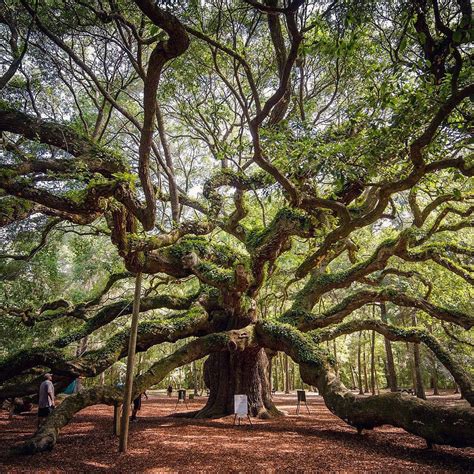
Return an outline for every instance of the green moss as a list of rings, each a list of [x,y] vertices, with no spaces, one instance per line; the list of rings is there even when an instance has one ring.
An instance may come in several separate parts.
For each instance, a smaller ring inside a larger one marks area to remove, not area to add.
[[[282,233],[286,236],[291,229],[298,229],[299,232],[307,231],[311,228],[312,224],[311,220],[304,212],[286,207],[279,210],[271,222],[266,228],[257,230],[253,229],[248,232],[246,239],[246,245],[249,249],[254,250],[275,238],[279,238],[279,234]]]
[[[165,250],[169,255],[172,258],[180,261],[186,254],[195,253],[199,258],[208,260],[227,267],[236,263],[236,261],[244,259],[245,258],[233,249],[223,244],[216,243],[212,243],[202,237],[196,236],[189,236],[182,239]]]
[[[11,101],[0,99],[0,110],[7,112],[16,112],[16,110]]]
[[[87,195],[88,190],[86,189],[75,190],[71,190],[64,193],[63,197],[73,202],[74,203],[79,204],[83,203]]]
[[[205,257],[208,253],[208,248],[209,244],[207,240],[201,237],[187,237],[182,239],[178,242],[169,248],[169,252],[170,256],[174,258],[179,260],[186,255],[193,252],[201,257]]]
[[[324,365],[325,356],[321,349],[314,344],[309,335],[301,333],[292,326],[287,324],[265,322],[263,325],[264,329],[270,333],[277,341],[282,343],[290,349],[292,358],[299,364],[310,364],[319,367],[323,367]]]
[[[294,309],[284,313],[278,320],[285,324],[289,324],[296,325],[300,324],[304,322],[311,322],[315,318],[312,313],[301,309]]]
[[[234,275],[232,271],[223,269],[216,265],[208,262],[201,262],[196,266],[196,270],[200,272],[207,281],[212,284],[221,285],[225,285],[229,284],[233,281]]]
[[[114,173],[113,176],[117,181],[119,183],[127,184],[131,190],[135,190],[137,181],[138,181],[138,176],[135,174],[128,172],[117,172],[119,173]]]
[[[2,217],[2,220],[13,220],[16,216],[20,216],[25,213],[26,213],[34,207],[34,203],[23,199],[17,198],[11,196],[7,196],[0,200],[0,213]]]
[[[12,179],[16,177],[18,173],[15,170],[11,169],[0,168],[0,179],[7,181],[7,180]]]

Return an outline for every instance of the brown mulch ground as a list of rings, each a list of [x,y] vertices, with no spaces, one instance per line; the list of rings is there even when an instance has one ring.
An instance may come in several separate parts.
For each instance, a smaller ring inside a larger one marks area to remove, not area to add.
[[[6,412],[0,412],[0,472],[224,472],[391,471],[474,471],[474,449],[460,449],[436,446],[433,450],[426,450],[424,440],[408,434],[402,430],[387,426],[361,435],[327,410],[319,396],[308,394],[308,400],[311,414],[295,415],[296,397],[292,394],[275,396],[276,405],[290,414],[286,417],[267,421],[255,420],[253,428],[249,426],[233,427],[233,417],[216,420],[196,420],[171,417],[176,401],[161,395],[153,395],[143,403],[139,421],[131,424],[129,451],[125,454],[117,454],[118,440],[112,434],[113,409],[104,405],[85,409],[62,432],[54,452],[25,457],[13,457],[8,454],[8,448],[18,441],[25,439],[33,433],[36,422],[35,414],[19,416],[9,421]],[[441,403],[458,404],[457,396],[429,397]],[[203,405],[205,398],[190,402],[190,409],[196,409]]]

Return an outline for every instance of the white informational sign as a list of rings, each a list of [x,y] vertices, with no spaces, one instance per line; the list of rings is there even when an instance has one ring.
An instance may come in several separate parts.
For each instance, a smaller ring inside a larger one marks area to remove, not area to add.
[[[247,395],[234,395],[234,414],[240,418],[246,418],[248,415],[248,399]]]

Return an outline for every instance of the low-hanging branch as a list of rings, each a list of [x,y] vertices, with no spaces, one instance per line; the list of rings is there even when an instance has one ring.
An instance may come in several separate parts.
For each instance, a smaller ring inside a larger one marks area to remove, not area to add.
[[[398,393],[389,393],[365,397],[356,396],[343,385],[319,347],[312,341],[310,337],[287,325],[271,323],[263,323],[256,326],[257,338],[260,344],[273,350],[286,352],[300,367],[300,372],[304,382],[317,387],[330,411],[359,430],[370,429],[386,424],[398,427],[423,438],[430,444],[446,444],[454,446],[474,446],[474,408],[447,407]]]
[[[347,316],[357,309],[369,303],[380,302],[391,302],[399,306],[416,308],[425,312],[431,316],[442,321],[451,322],[456,324],[466,329],[469,329],[474,326],[474,317],[470,315],[457,310],[439,306],[432,303],[423,298],[418,298],[410,296],[392,287],[387,287],[377,290],[373,289],[367,290],[361,290],[347,297],[342,301],[328,310],[320,314],[315,314],[307,311],[295,309],[289,311],[280,317],[283,322],[292,324],[302,331],[307,331],[313,329],[321,328],[341,322]]]
[[[93,377],[101,373],[115,362],[126,356],[129,330],[126,329],[110,337],[101,348],[88,351],[78,357],[70,358],[62,347],[66,341],[59,339],[57,348],[46,346],[20,351],[0,363],[0,384],[26,371],[38,366],[47,367],[54,374],[74,378],[81,376]],[[175,314],[166,318],[141,322],[138,327],[137,346],[137,352],[143,352],[155,345],[165,342],[174,342],[187,337],[204,335],[223,328],[222,314],[214,312],[210,315],[198,304],[187,312]],[[4,397],[0,385],[0,398]]]
[[[346,322],[330,328],[313,331],[308,333],[314,342],[318,344],[325,341],[331,340],[344,335],[365,330],[370,330],[378,332],[391,341],[401,341],[415,343],[424,343],[434,354],[450,373],[460,388],[462,396],[474,407],[474,391],[470,375],[464,368],[462,364],[455,359],[448,350],[446,350],[436,338],[426,330],[418,327],[414,328],[401,328],[377,320],[369,319]]]
[[[104,315],[105,312],[112,317],[114,304],[96,310],[102,298],[109,292],[111,288],[117,281],[128,278],[132,275],[128,272],[118,272],[110,275],[101,291],[93,298],[88,301],[72,306],[66,299],[60,299],[43,304],[37,311],[32,308],[20,308],[0,307],[0,315],[9,316],[20,317],[23,323],[28,326],[33,326],[37,323],[54,321],[65,317],[88,321],[85,326],[91,329],[91,332],[112,320],[108,321]],[[89,319],[89,313],[94,311],[99,313],[97,315]],[[104,320],[103,325],[98,322]],[[121,302],[124,306],[126,302]],[[179,310],[185,308],[175,308]]]
[[[226,332],[208,335],[192,341],[168,356],[155,363],[144,373],[138,376],[134,382],[132,399],[152,386],[160,382],[171,371],[214,352],[225,350],[242,351],[248,347],[255,344],[252,327],[241,330],[234,330]],[[61,428],[68,424],[77,412],[89,406],[99,404],[115,405],[121,402],[123,397],[123,391],[115,387],[106,386],[87,389],[69,397],[50,415],[46,421],[33,437],[24,443],[14,448],[14,453],[29,454],[51,450],[56,443]]]

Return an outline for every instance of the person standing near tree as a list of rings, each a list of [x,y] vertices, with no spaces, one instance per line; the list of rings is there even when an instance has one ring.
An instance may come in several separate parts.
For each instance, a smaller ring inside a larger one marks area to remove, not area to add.
[[[148,398],[146,391],[138,395],[133,401],[133,408],[132,412],[131,421],[137,421],[137,414],[141,407],[142,396],[145,396],[147,400]]]
[[[43,424],[48,416],[53,410],[55,406],[55,395],[54,386],[52,382],[52,374],[48,373],[44,375],[45,379],[41,384],[39,388],[38,413],[38,429]]]

